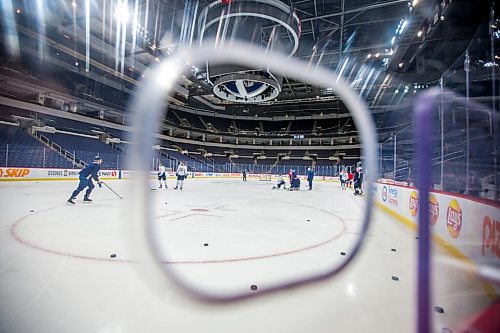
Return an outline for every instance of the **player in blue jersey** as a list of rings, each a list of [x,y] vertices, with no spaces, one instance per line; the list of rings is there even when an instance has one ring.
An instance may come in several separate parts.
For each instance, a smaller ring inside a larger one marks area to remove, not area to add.
[[[95,186],[92,180],[93,178],[101,188],[103,183],[99,180],[98,174],[102,161],[102,157],[96,156],[93,163],[88,165],[80,171],[79,175],[79,184],[77,188],[73,192],[71,196],[67,201],[68,203],[75,204],[74,200],[81,191],[88,187],[85,193],[83,201],[86,202],[90,202],[92,201],[89,197],[91,193]]]

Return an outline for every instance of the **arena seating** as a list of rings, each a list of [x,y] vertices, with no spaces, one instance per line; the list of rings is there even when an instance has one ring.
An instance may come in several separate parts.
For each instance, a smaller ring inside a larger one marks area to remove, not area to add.
[[[56,152],[42,144],[24,130],[14,126],[4,125],[0,125],[0,166],[31,167],[72,168],[72,163],[67,160]]]
[[[57,133],[56,134],[44,133],[44,135],[67,151],[74,154],[76,159],[80,159],[90,164],[93,160],[94,156],[98,155],[103,158],[102,169],[120,169],[120,159],[121,152],[102,142],[100,140],[86,137]]]

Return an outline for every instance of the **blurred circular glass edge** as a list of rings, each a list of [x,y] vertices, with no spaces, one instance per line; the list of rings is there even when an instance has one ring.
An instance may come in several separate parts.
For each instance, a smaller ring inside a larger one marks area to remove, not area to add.
[[[145,77],[129,109],[133,126],[128,164],[131,171],[131,182],[126,191],[124,218],[128,228],[127,233],[131,258],[151,287],[160,292],[171,293],[172,286],[176,286],[189,295],[209,302],[228,302],[287,289],[329,278],[345,268],[358,252],[368,229],[372,209],[374,182],[378,174],[376,159],[377,153],[376,144],[377,140],[374,122],[365,103],[342,77],[328,69],[302,62],[296,59],[280,54],[269,52],[249,44],[234,41],[225,45],[207,44],[195,47],[180,48],[174,55],[156,64],[147,70]],[[321,274],[269,287],[257,293],[247,293],[222,295],[198,288],[187,283],[159,259],[155,250],[151,229],[153,221],[152,198],[148,184],[150,177],[150,162],[153,156],[154,137],[165,110],[167,98],[182,73],[189,72],[191,65],[203,65],[207,60],[213,63],[229,62],[259,68],[267,68],[272,71],[325,88],[333,88],[334,92],[340,97],[352,115],[362,143],[361,154],[364,158],[366,206],[359,237],[343,263],[339,266],[327,269]]]

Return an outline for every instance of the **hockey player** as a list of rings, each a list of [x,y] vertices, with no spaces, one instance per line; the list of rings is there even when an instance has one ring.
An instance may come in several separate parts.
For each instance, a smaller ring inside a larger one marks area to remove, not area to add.
[[[290,191],[296,191],[300,190],[300,180],[296,175],[292,180],[291,184],[290,185]]]
[[[160,162],[159,166],[158,175],[159,188],[162,188],[162,181],[163,179],[163,184],[165,187],[166,190],[168,187],[166,181],[167,176],[166,172],[166,168]]]
[[[176,189],[180,188],[181,191],[183,188],[183,184],[184,180],[187,176],[187,167],[185,163],[183,162],[181,162],[178,167],[176,173],[177,179],[176,186],[173,188]]]
[[[342,190],[346,190],[346,187],[348,179],[348,175],[346,170],[344,169],[343,169],[340,175],[341,182],[341,186]]]
[[[348,172],[347,175],[348,175],[348,179],[346,183],[348,188],[352,188],[353,182],[353,178],[354,176],[352,172]]]
[[[307,173],[307,180],[309,185],[309,189],[307,190],[312,190],[312,184],[314,177],[314,170],[313,172],[312,168],[308,168]]]
[[[247,181],[247,173],[246,169],[243,169],[242,172],[243,181]]]
[[[363,178],[362,167],[358,167],[356,170],[356,171],[353,178],[354,184],[354,188],[355,192],[352,194],[357,195],[361,195],[363,194],[362,187]]]
[[[280,189],[282,185],[284,190],[285,188],[286,190],[286,185],[284,184],[286,184],[280,172],[279,176],[278,174],[277,182],[276,186],[273,186],[273,190],[276,189]]]
[[[75,204],[74,200],[81,191],[88,187],[85,193],[83,201],[86,202],[93,202],[89,197],[91,193],[95,186],[92,181],[93,178],[97,183],[99,187],[102,187],[102,183],[99,179],[98,174],[102,161],[102,157],[96,156],[93,163],[88,165],[80,171],[79,176],[79,184],[77,188],[73,192],[71,197],[66,201],[71,204]]]

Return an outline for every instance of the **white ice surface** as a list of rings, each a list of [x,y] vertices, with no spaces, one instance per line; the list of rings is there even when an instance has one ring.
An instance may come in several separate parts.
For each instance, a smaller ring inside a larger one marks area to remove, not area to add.
[[[122,201],[105,188],[94,190],[92,204],[83,204],[81,195],[73,207],[65,203],[77,182],[1,182],[0,187],[0,332],[411,332],[415,331],[416,279],[416,239],[413,231],[376,209],[362,253],[345,271],[333,278],[314,285],[236,303],[222,305],[201,303],[173,289],[167,294],[156,292],[130,261],[134,250],[128,247]],[[251,179],[245,183],[238,179],[189,179],[182,193],[171,188],[151,191],[155,220],[152,228],[161,260],[192,283],[221,292],[250,292],[250,285],[258,285],[258,291],[280,281],[320,272],[344,259],[340,252],[349,252],[351,242],[359,230],[359,221],[363,213],[364,199],[353,196],[350,191],[341,191],[335,183],[317,182],[313,191],[288,192],[270,190],[272,184]],[[443,327],[452,327],[486,305],[488,300],[481,286],[466,274],[434,264],[435,304],[445,308],[445,314],[433,313],[437,332]],[[126,181],[108,181],[119,193],[125,193]],[[442,255],[439,249],[435,249],[435,256]],[[392,281],[391,276],[397,276],[400,281]]]

